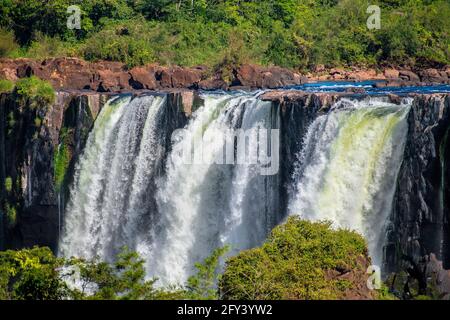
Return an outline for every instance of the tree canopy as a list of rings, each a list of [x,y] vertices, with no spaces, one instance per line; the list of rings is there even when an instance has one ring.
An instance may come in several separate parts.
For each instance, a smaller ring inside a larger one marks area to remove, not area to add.
[[[320,64],[332,66],[359,65],[373,65],[382,63],[405,64],[450,64],[450,2],[443,0],[319,0],[156,0],[52,0],[43,2],[38,0],[0,0],[0,24],[2,36],[0,56],[42,58],[58,56],[79,56],[89,60],[105,59],[125,62],[131,66],[154,62],[187,66],[202,65],[214,66],[223,60],[231,49],[244,61],[267,65],[275,65],[300,69],[308,69]],[[367,7],[377,3],[381,8],[381,30],[369,30],[366,25],[368,17]],[[78,5],[81,10],[81,30],[69,30],[66,25],[69,5]],[[235,46],[236,42],[243,45]]]

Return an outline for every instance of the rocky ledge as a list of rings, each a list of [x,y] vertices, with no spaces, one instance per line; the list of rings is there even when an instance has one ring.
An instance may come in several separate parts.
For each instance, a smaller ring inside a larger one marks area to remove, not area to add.
[[[356,68],[344,69],[334,68],[328,69],[320,65],[311,73],[301,74],[288,69],[277,67],[264,67],[246,64],[232,69],[230,74],[224,74],[221,70],[214,72],[203,66],[189,68],[175,66],[167,67],[154,64],[131,68],[127,68],[123,63],[103,61],[97,62],[89,62],[76,58],[53,58],[42,60],[20,59],[0,59],[0,78],[15,81],[19,78],[35,75],[42,79],[49,80],[56,89],[89,90],[100,92],[127,92],[135,90],[156,90],[177,88],[210,90],[223,89],[239,89],[276,88],[303,84],[308,82],[321,81],[355,81],[380,80],[375,86],[400,86],[442,84],[450,84],[450,66],[437,69],[431,69],[415,70],[409,67],[395,68],[390,67],[379,70]]]

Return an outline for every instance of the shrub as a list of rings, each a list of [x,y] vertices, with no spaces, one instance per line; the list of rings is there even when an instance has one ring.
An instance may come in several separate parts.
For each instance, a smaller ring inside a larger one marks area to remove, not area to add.
[[[105,60],[120,61],[125,63],[130,67],[141,65],[154,61],[153,51],[150,42],[146,40],[146,32],[145,23],[136,21],[131,22],[123,22],[116,24],[111,24],[107,26],[103,30],[89,38],[87,40],[82,51],[86,60]]]
[[[31,300],[56,300],[61,299],[67,295],[67,287],[65,282],[61,281],[58,269],[62,266],[62,260],[55,257],[48,248],[34,248],[32,249],[25,249],[18,251],[9,251],[0,252],[0,296],[4,299]]]
[[[10,177],[6,177],[4,185],[5,185],[5,188],[8,193],[10,193],[12,190],[13,185],[12,180],[12,178]]]
[[[43,59],[53,57],[79,56],[79,45],[73,42],[65,42],[61,40],[57,37],[53,37],[47,36],[41,33],[37,33],[34,38],[29,47],[25,55],[27,57],[35,59]]]
[[[14,83],[12,81],[8,80],[0,79],[0,94],[3,93],[7,93],[13,91],[14,87]]]
[[[33,109],[37,106],[43,107],[47,106],[55,101],[55,92],[51,84],[46,81],[40,79],[35,76],[32,76],[28,78],[22,78],[16,82],[16,92],[20,98],[24,99],[30,102],[29,106]]]
[[[19,45],[15,42],[14,32],[1,28],[0,29],[0,57],[10,57],[10,55],[19,49]]]
[[[262,247],[242,252],[227,261],[225,271],[219,283],[220,292],[224,299],[252,299],[257,300],[276,299],[338,299],[343,297],[347,289],[355,284],[348,281],[330,276],[332,273],[353,272],[364,275],[367,267],[360,263],[364,260],[368,262],[366,243],[362,236],[347,230],[332,230],[328,222],[311,223],[292,216],[285,224],[274,229],[271,235]]]
[[[218,299],[218,294],[216,285],[217,275],[219,263],[220,258],[229,250],[229,247],[224,247],[215,250],[203,263],[196,263],[195,266],[197,270],[197,274],[190,277],[187,282],[186,295],[189,299],[198,300],[213,300]]]

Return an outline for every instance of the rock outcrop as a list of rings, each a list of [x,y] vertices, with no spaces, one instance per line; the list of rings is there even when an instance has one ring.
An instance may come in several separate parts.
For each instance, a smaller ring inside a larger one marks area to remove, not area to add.
[[[85,141],[97,115],[101,107],[106,100],[105,96],[93,93],[80,94],[60,92],[53,104],[41,109],[30,109],[27,101],[18,102],[13,94],[1,94],[0,121],[2,125],[0,129],[1,159],[0,182],[1,180],[0,194],[1,210],[5,213],[3,221],[7,247],[29,247],[35,245],[44,245],[55,248],[59,232],[58,219],[62,209],[64,197],[64,186],[69,179],[70,175],[60,177],[61,181],[57,182],[55,163],[59,148],[64,148],[67,158],[64,170],[69,170],[82,150]],[[6,180],[12,181],[10,185],[5,191],[4,184]]]
[[[17,79],[34,75],[42,79],[47,80],[58,90],[90,90],[100,92],[127,92],[135,90],[190,89],[203,89],[207,90],[222,89],[227,89],[231,87],[262,88],[273,88],[301,84],[302,80],[300,75],[290,70],[278,67],[262,67],[250,65],[244,65],[233,70],[233,77],[227,81],[221,78],[220,73],[211,75],[207,68],[166,67],[153,64],[128,69],[123,63],[102,61],[93,63],[75,58],[56,58],[40,61],[25,59],[0,59],[0,78],[16,81]]]
[[[191,68],[174,66],[168,67],[152,64],[129,69],[123,63],[103,61],[95,62],[89,62],[76,58],[53,58],[40,61],[28,59],[0,59],[0,79],[7,79],[15,81],[19,78],[35,75],[51,82],[56,89],[73,90],[90,90],[100,92],[127,92],[137,90],[189,89],[201,89],[206,90],[242,88],[250,89],[269,88],[277,88],[298,85],[308,82],[319,81],[338,81],[342,80],[351,81],[381,80],[378,86],[395,86],[441,84],[450,84],[450,67],[439,69],[412,70],[411,68],[396,68],[388,67],[381,70],[358,68],[354,67],[349,69],[337,68],[328,69],[323,66],[317,66],[314,73],[301,74],[288,69],[273,66],[268,67],[246,64],[233,68],[230,75],[224,75],[220,70],[215,72],[203,67],[195,67]]]

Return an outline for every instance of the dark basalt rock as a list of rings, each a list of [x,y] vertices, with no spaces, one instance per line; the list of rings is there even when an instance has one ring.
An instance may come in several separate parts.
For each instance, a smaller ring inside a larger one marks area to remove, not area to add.
[[[105,100],[101,95],[83,94],[60,92],[57,96],[55,103],[47,107],[35,110],[28,108],[28,102],[19,102],[13,94],[7,95],[2,95],[0,118],[1,169],[0,180],[2,187],[7,176],[14,183],[10,193],[2,188],[0,194],[1,211],[6,211],[7,206],[14,206],[17,212],[16,223],[6,227],[7,220],[3,215],[4,246],[10,248],[29,247],[35,245],[48,246],[52,248],[56,248],[59,231],[59,214],[63,209],[66,186],[71,176],[70,172],[76,159],[83,149],[84,143],[99,111]],[[62,186],[56,186],[55,179],[54,159],[56,151],[61,142],[65,143],[71,158],[66,178]]]
[[[310,94],[305,92],[293,91],[270,91],[261,96],[262,100],[272,101],[275,112],[279,113],[280,145],[280,161],[279,182],[280,206],[279,210],[281,218],[289,214],[288,209],[289,192],[292,185],[292,181],[298,154],[299,154],[303,146],[301,137],[305,136],[310,125],[316,118],[320,114],[327,110],[333,103],[339,99],[340,94]]]
[[[438,259],[443,260],[445,268],[450,268],[450,247],[449,228],[450,192],[449,185],[450,171],[447,167],[446,161],[450,155],[447,143],[447,137],[450,126],[450,95],[417,95],[414,99],[408,118],[409,129],[403,162],[399,173],[391,220],[387,230],[387,244],[385,248],[385,271],[397,271],[407,259],[417,263],[423,256],[434,253]]]

